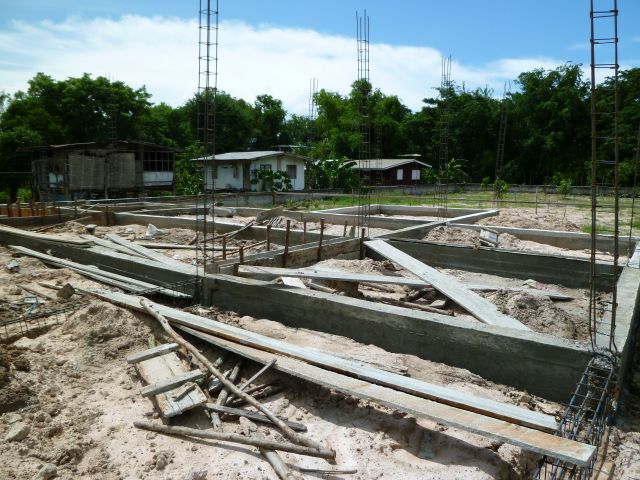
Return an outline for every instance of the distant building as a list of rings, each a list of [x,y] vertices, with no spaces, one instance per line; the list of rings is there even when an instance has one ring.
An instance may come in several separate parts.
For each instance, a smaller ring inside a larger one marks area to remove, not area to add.
[[[421,183],[421,171],[426,168],[431,168],[431,165],[425,163],[417,160],[411,155],[404,158],[394,159],[383,159],[355,160],[356,164],[355,168],[363,174],[368,173],[373,184],[388,185],[408,185]]]
[[[256,176],[255,172],[262,170],[283,171],[287,173],[291,181],[293,190],[303,190],[305,186],[305,162],[312,159],[304,156],[282,151],[249,151],[245,152],[231,152],[215,155],[213,162],[213,174],[211,157],[203,157],[192,160],[204,164],[205,177],[207,189],[211,189],[215,179],[215,189],[254,191],[259,191],[259,184],[251,182]]]
[[[174,166],[177,149],[145,142],[123,141],[116,141],[108,144],[93,142],[43,146],[30,148],[32,155],[33,186],[35,193],[45,199],[67,199],[82,198],[136,195],[148,190],[173,190],[175,183]]]

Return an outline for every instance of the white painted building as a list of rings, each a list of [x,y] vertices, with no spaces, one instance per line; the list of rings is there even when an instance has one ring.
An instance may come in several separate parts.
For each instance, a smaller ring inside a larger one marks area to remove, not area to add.
[[[255,176],[254,171],[262,170],[283,171],[289,175],[293,190],[303,190],[305,186],[305,162],[311,158],[287,152],[275,151],[251,151],[249,152],[232,152],[215,155],[212,163],[211,157],[197,158],[192,161],[204,162],[205,168],[206,188],[211,189],[213,185],[217,189],[255,191],[260,191],[260,185],[251,181]]]

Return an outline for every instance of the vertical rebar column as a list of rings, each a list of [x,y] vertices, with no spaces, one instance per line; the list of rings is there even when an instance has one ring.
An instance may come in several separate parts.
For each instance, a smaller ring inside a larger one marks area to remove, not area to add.
[[[501,99],[500,119],[496,159],[495,181],[502,180],[503,178],[503,169],[506,140],[506,136],[508,115],[508,107],[507,96],[508,94],[507,83],[505,82],[502,100]],[[494,196],[498,196],[498,192],[494,190]]]
[[[442,57],[442,67],[440,93],[440,117],[438,122],[439,142],[438,162],[439,168],[436,186],[436,201],[438,219],[445,220],[447,216],[448,172],[447,166],[449,161],[449,98],[451,91],[451,57]]]
[[[370,43],[369,30],[369,18],[365,9],[363,17],[356,12],[357,40],[357,80],[356,95],[358,95],[360,124],[360,143],[358,152],[360,185],[358,187],[358,225],[368,230],[371,205],[371,178],[372,174],[370,160],[371,155],[370,148],[370,123],[369,100],[371,91],[369,61],[369,47]]]
[[[593,349],[607,349],[612,355],[618,351],[615,342],[615,331],[617,303],[617,268],[619,253],[619,151],[618,126],[619,98],[618,75],[619,68],[618,59],[618,15],[617,0],[612,0],[612,8],[608,10],[594,10],[594,0],[590,0],[591,98],[591,238],[589,324],[591,341]],[[598,177],[602,173],[602,195],[611,190],[613,197],[614,228],[613,237],[614,244],[612,269],[608,275],[596,272],[597,247],[598,209],[603,207],[598,204]],[[598,290],[601,284],[610,285],[611,297],[610,308],[602,312],[609,315],[609,327],[606,326],[606,318],[599,319],[600,315],[598,304]],[[597,46],[610,46],[612,58],[606,62],[598,61],[596,53]],[[599,111],[599,99],[602,104],[608,99],[606,95],[599,96],[599,91],[611,90],[612,111]],[[598,87],[595,74],[600,69],[610,70],[613,74]],[[599,36],[596,31],[596,24],[600,25],[610,21],[608,28],[612,29],[612,36]],[[610,133],[600,134],[599,130],[606,130],[607,126]],[[597,278],[604,278],[605,282],[599,282]],[[610,126],[606,125],[607,120],[611,121]],[[603,158],[597,159],[600,154]]]
[[[215,201],[215,143],[216,121],[216,106],[218,67],[218,49],[219,15],[218,0],[214,0],[214,9],[211,0],[200,0],[199,13],[199,41],[198,63],[199,67],[198,80],[198,116],[197,120],[198,140],[202,154],[203,166],[204,166],[202,203],[203,213],[201,217],[196,213],[197,218],[202,218],[203,246],[202,244],[203,260],[203,269],[206,271],[209,236],[209,225],[207,219],[208,214],[214,215]],[[208,182],[207,167],[209,161],[209,171],[212,182]],[[196,221],[196,231],[200,230],[197,220]],[[196,211],[197,213],[199,203],[196,199]],[[210,200],[206,197],[208,193],[212,194]],[[211,231],[211,239],[215,232]],[[201,248],[196,248],[197,253]]]

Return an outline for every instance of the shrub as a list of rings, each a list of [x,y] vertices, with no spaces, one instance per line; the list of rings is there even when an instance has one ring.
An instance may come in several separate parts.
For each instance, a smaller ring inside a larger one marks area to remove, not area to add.
[[[495,198],[501,199],[502,198],[508,193],[510,186],[507,182],[501,179],[496,179],[493,186],[494,188],[494,194]]]

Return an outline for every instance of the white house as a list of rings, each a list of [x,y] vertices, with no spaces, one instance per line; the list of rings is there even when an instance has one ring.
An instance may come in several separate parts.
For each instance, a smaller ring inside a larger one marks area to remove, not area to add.
[[[306,161],[311,159],[307,157],[291,153],[278,151],[250,151],[246,152],[232,152],[214,155],[213,163],[210,157],[199,157],[193,161],[204,162],[205,168],[206,188],[211,189],[214,184],[216,189],[242,190],[258,191],[260,185],[250,182],[255,176],[254,171],[261,170],[285,171],[291,180],[292,190],[303,190],[305,186],[304,174]],[[212,177],[212,163],[214,168]]]

